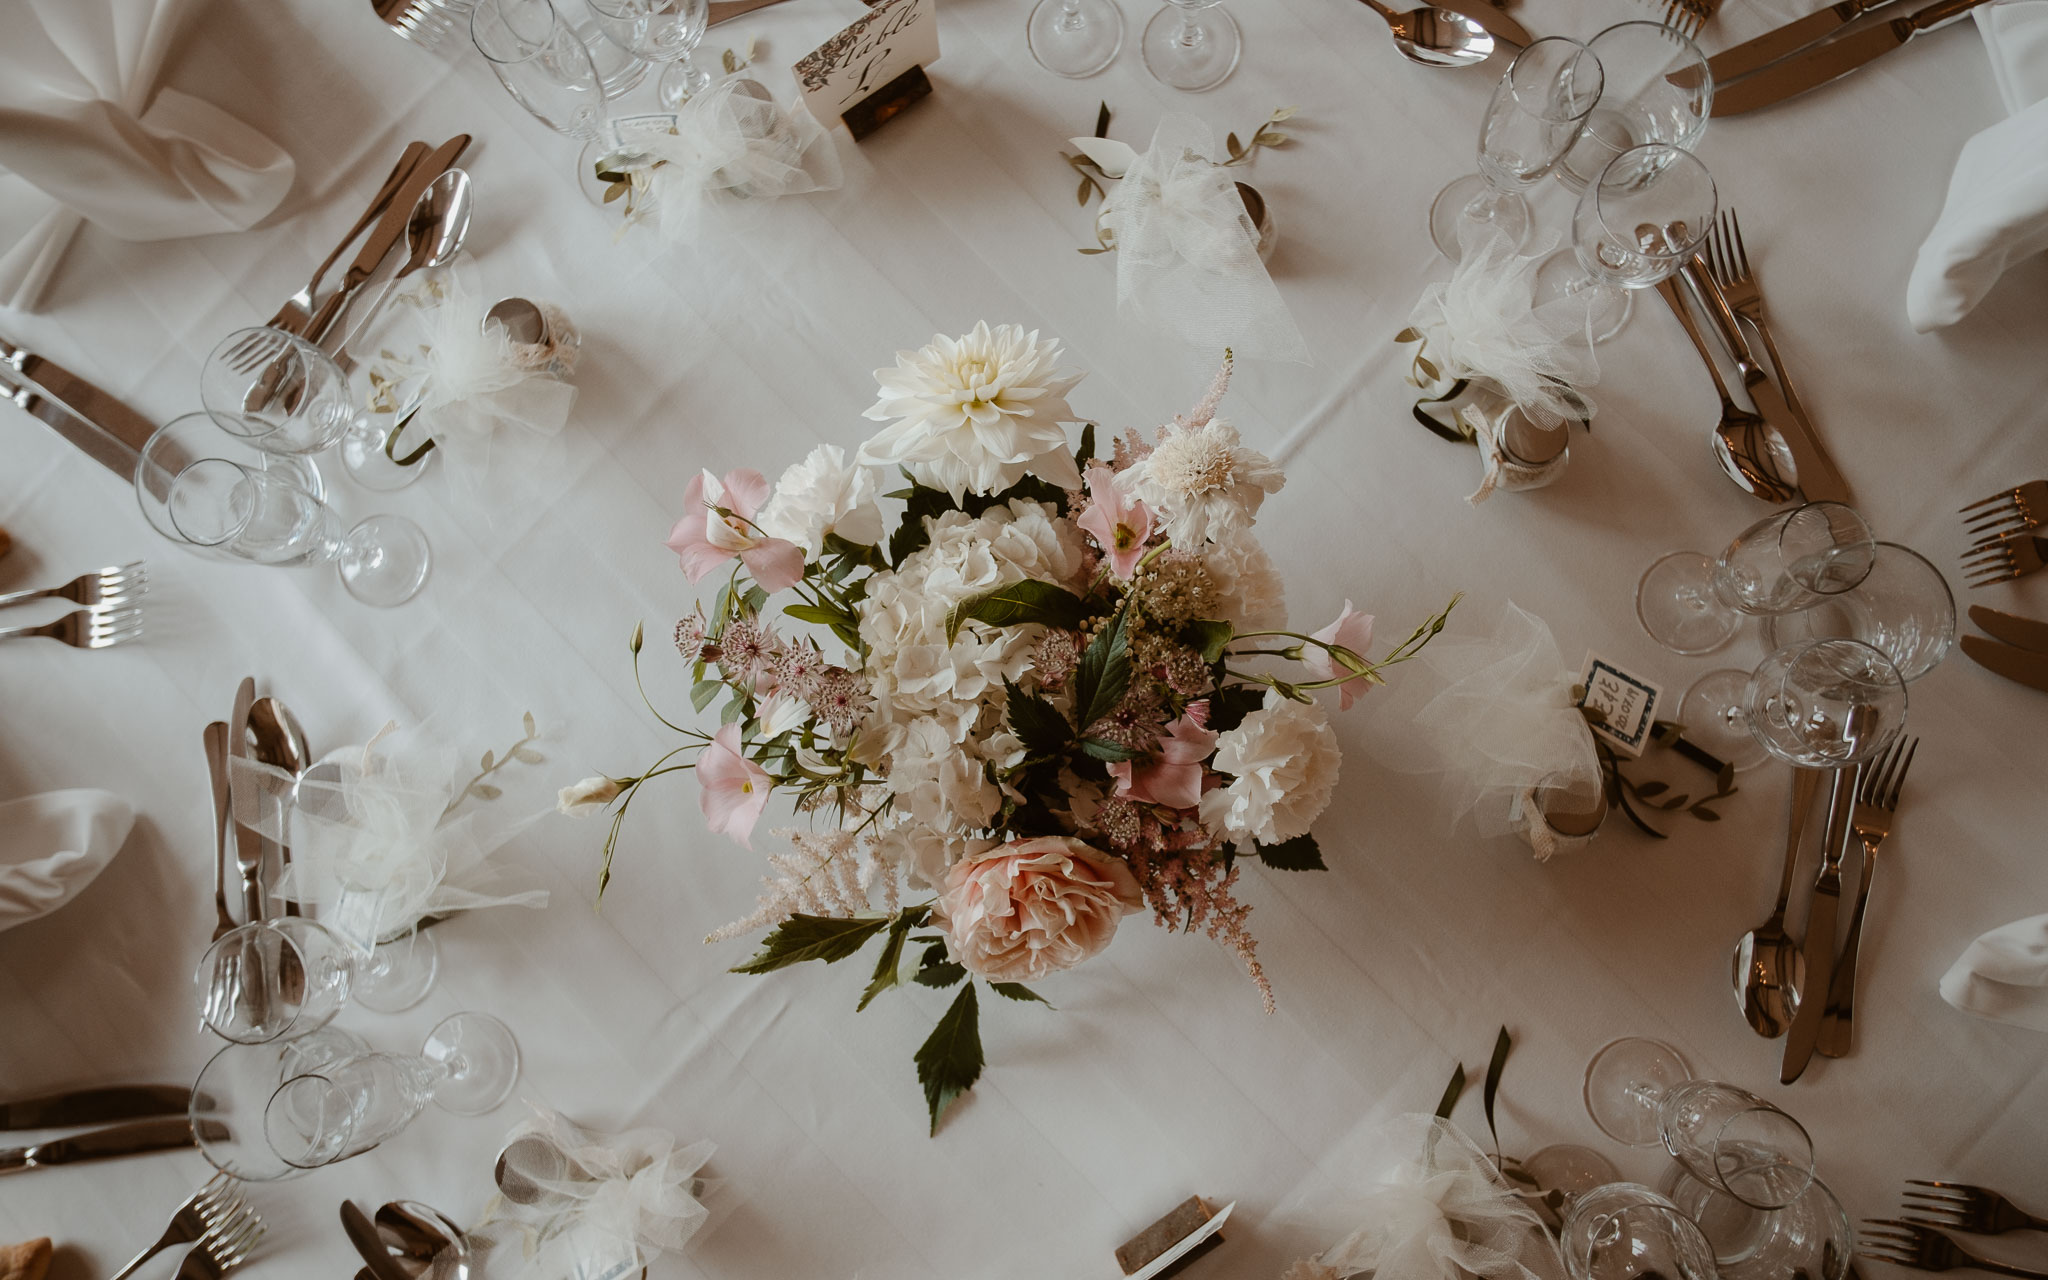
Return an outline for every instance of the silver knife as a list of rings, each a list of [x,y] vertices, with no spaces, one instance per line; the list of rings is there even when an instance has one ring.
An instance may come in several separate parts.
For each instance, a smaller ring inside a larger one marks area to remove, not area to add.
[[[132,481],[140,462],[138,451],[24,382],[16,382],[6,375],[15,372],[8,366],[0,364],[0,399],[7,400],[52,428],[89,457],[105,466],[126,481]]]
[[[230,820],[236,845],[236,859],[245,910],[244,923],[257,923],[265,918],[263,895],[260,879],[264,839],[261,834],[240,822],[231,813]],[[247,759],[249,755],[248,736],[248,720],[255,696],[254,677],[246,677],[238,688],[228,724],[228,751],[231,759]],[[244,806],[236,805],[233,809],[247,811]]]
[[[1851,834],[1855,796],[1865,767],[1861,764],[1835,770],[1822,852],[1823,864],[1815,884],[1802,943],[1805,966],[1798,1006],[1788,1033],[1780,1083],[1789,1084],[1799,1079],[1815,1052],[1832,978],[1835,958],[1836,924],[1841,891],[1841,869]],[[1845,734],[1852,745],[1859,745],[1869,730],[1872,711],[1861,704],[1851,709]]]
[[[1968,611],[1970,620],[1992,637],[2012,645],[2048,656],[2048,623],[2008,614],[1979,605],[1972,605]]]
[[[782,0],[712,0],[709,9],[710,17],[707,25],[714,26],[752,11],[779,3]]]
[[[1725,86],[1717,82],[1711,114],[1716,118],[1742,113],[1792,97],[1833,80],[1906,43],[1916,35],[1987,1],[1983,0],[1943,0],[1906,16],[1867,28],[1801,53]]]
[[[185,1086],[159,1085],[124,1085],[85,1089],[0,1104],[0,1130],[51,1129],[151,1116],[184,1116],[191,1100],[191,1090]]]
[[[1973,635],[1961,636],[1961,646],[1964,654],[1977,664],[2007,679],[2048,693],[2048,654],[2036,653]]]
[[[301,332],[301,336],[317,345],[327,337],[359,291],[402,239],[418,198],[428,185],[455,163],[470,142],[470,135],[460,134],[441,145],[416,164],[391,197],[335,291],[318,307]]]
[[[0,334],[0,359],[15,372],[9,381],[33,387],[139,453],[155,431],[155,425],[104,390],[47,359],[26,350]]]
[[[1862,15],[1895,2],[1891,0],[1840,0],[1816,12],[1795,20],[1757,37],[1724,50],[1707,60],[1716,87],[1805,49]]]
[[[183,1115],[173,1118],[138,1121],[25,1147],[0,1149],[0,1175],[31,1169],[192,1146],[195,1142],[190,1121]]]

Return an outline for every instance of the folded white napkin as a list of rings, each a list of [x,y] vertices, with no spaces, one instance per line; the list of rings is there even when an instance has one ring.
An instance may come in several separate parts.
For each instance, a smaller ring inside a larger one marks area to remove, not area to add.
[[[1944,209],[1922,246],[1908,284],[1907,306],[1909,321],[1921,332],[1954,323],[1973,309],[2009,265],[2048,248],[2048,0],[2011,0],[1979,7],[1974,11],[2009,118],[1980,132],[1965,144],[1953,173]]]
[[[133,826],[134,814],[127,801],[100,789],[75,789],[44,793],[0,804],[0,932],[39,917],[64,905],[94,879],[120,848]]]
[[[11,0],[0,36],[0,305],[33,307],[82,219],[130,241],[165,239],[246,229],[275,208],[292,185],[294,162],[274,142],[214,106],[158,83],[165,53],[199,0]]]
[[[1948,1003],[1968,1013],[2048,1032],[2048,914],[2017,921],[1986,933],[1974,941],[1941,980],[1940,993]]]

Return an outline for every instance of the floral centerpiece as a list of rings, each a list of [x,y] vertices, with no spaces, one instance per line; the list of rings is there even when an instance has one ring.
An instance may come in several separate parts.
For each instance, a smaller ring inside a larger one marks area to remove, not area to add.
[[[1271,1010],[1274,1003],[1236,887],[1248,859],[1291,872],[1324,866],[1311,827],[1332,796],[1341,753],[1315,692],[1334,689],[1346,709],[1444,626],[1440,612],[1379,661],[1368,659],[1373,619],[1351,608],[1314,634],[1287,630],[1280,577],[1251,532],[1259,508],[1285,477],[1216,412],[1231,372],[1228,358],[1206,397],[1146,440],[1131,430],[1098,456],[1093,423],[1070,440],[1072,375],[1059,371],[1060,344],[1016,326],[982,326],[897,357],[866,417],[888,423],[854,454],[823,444],[773,483],[748,469],[691,479],[669,543],[692,582],[723,578],[715,598],[676,625],[674,643],[693,670],[695,710],[722,705],[715,731],[673,723],[684,742],[636,776],[591,778],[562,792],[566,813],[613,809],[599,889],[609,882],[621,821],[650,780],[694,768],[708,824],[746,846],[771,799],[784,794],[807,827],[772,833],[782,842],[757,908],[708,940],[768,929],[759,953],[734,971],[759,974],[811,959],[831,964],[881,942],[860,1006],[901,983],[963,988],[915,1058],[933,1124],[982,1071],[976,979],[1013,1001],[1043,1000],[1026,983],[1078,965],[1108,947],[1124,917],[1147,909],[1165,929],[1203,932],[1237,954]],[[877,471],[893,465],[908,485],[885,495]],[[891,529],[882,501],[903,504]],[[644,632],[632,639],[636,676]]]

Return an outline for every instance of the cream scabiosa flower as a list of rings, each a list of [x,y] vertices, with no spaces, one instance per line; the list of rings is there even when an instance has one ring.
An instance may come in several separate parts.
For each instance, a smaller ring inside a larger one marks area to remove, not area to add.
[[[1069,489],[1081,484],[1062,423],[1074,416],[1064,397],[1081,376],[1058,374],[1059,343],[1016,325],[988,326],[984,321],[959,339],[937,336],[922,350],[898,352],[896,367],[875,371],[882,396],[863,416],[876,421],[894,421],[861,446],[856,461],[867,465],[903,465],[919,482],[946,490],[957,502],[968,489],[990,494],[1010,487],[1030,472]]]
[[[1286,481],[1283,473],[1266,455],[1242,445],[1238,431],[1224,419],[1212,418],[1198,425],[1170,425],[1162,428],[1154,451],[1118,475],[1119,487],[1151,508],[1157,523],[1174,546],[1193,551],[1205,540],[1220,541],[1249,529],[1266,494],[1277,492]]]
[[[1250,713],[1238,727],[1221,735],[1210,767],[1232,778],[1228,786],[1203,793],[1198,814],[1204,827],[1238,843],[1276,844],[1305,834],[1329,803],[1338,774],[1341,755],[1337,739],[1319,706],[1294,702],[1270,690],[1261,709]]]
[[[756,517],[760,529],[770,537],[784,539],[802,548],[808,558],[819,555],[826,535],[835,533],[852,543],[871,546],[881,540],[885,528],[877,501],[879,486],[872,469],[847,463],[843,448],[821,443],[801,462],[792,465],[781,474],[773,493]]]

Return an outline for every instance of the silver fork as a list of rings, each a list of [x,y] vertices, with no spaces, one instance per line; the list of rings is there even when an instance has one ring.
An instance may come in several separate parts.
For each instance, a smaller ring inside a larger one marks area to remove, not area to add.
[[[1979,587],[2018,578],[2040,570],[2048,561],[2048,537],[2024,534],[2012,534],[1980,541],[1963,557],[1963,569],[1970,586]]]
[[[1820,1054],[1833,1058],[1845,1057],[1851,1048],[1857,962],[1862,930],[1879,848],[1888,835],[1904,781],[1917,749],[1917,740],[1900,736],[1865,769],[1853,812],[1852,829],[1862,846],[1863,856],[1857,900],[1849,926],[1847,940],[1834,968],[1816,1047]]]
[[[219,1280],[243,1264],[266,1230],[259,1216],[244,1203],[239,1206],[239,1212],[211,1229],[186,1253],[177,1273],[177,1280]]]
[[[1962,507],[1959,512],[1965,517],[1966,531],[1973,537],[2023,531],[2048,523],[2048,480],[2034,480]]]
[[[1713,17],[1719,6],[1719,0],[1660,0],[1651,0],[1662,9],[1660,20],[1689,38],[1696,37],[1707,22]]]
[[[246,1208],[236,1182],[224,1173],[218,1173],[176,1211],[161,1237],[117,1272],[110,1280],[123,1280],[150,1258],[173,1245],[192,1242]]]
[[[1920,1225],[1899,1220],[1865,1219],[1866,1230],[1858,1234],[1858,1251],[1867,1256],[1921,1270],[1942,1271],[1958,1268],[1975,1268],[2031,1280],[2048,1280],[2048,1272],[2027,1269],[1981,1257],[1966,1250],[1942,1233]]]
[[[289,335],[273,326],[251,329],[239,342],[221,354],[221,360],[236,372],[245,375],[254,373],[281,356],[281,349],[288,345],[282,340]]]
[[[136,561],[125,565],[109,567],[77,577],[69,583],[53,588],[23,590],[0,595],[0,607],[40,598],[59,598],[90,607],[110,608],[126,604],[130,595],[140,596],[146,589],[147,583],[144,562]]]
[[[141,608],[132,606],[113,610],[76,610],[49,624],[0,630],[0,639],[40,637],[53,638],[74,647],[92,649],[110,647],[139,638],[143,629]]]
[[[379,18],[401,36],[427,48],[437,50],[457,29],[457,20],[470,6],[441,3],[437,0],[370,0]]]
[[[1911,1179],[1905,1193],[1907,1211],[1928,1214],[1927,1218],[1909,1217],[1902,1220],[1919,1225],[1953,1227],[1972,1234],[1995,1235],[2017,1230],[2048,1231],[2048,1220],[2029,1214],[1995,1191],[1974,1185]]]

